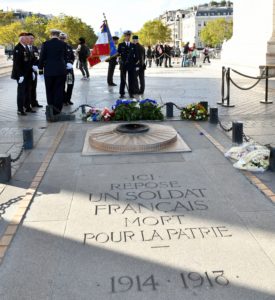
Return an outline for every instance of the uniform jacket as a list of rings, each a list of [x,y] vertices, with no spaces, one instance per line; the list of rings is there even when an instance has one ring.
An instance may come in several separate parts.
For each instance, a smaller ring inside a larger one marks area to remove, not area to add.
[[[67,62],[68,62],[72,64],[74,63],[75,57],[73,50],[73,48],[68,44],[66,44]]]
[[[139,59],[136,45],[132,43],[131,42],[129,46],[127,46],[125,42],[123,42],[118,45],[118,52],[120,56],[120,64],[121,68],[124,68],[128,70],[136,68]]]
[[[44,68],[44,75],[47,76],[59,76],[66,75],[66,65],[68,61],[67,51],[67,47],[65,43],[56,38],[53,38],[43,43],[42,46],[40,55],[39,64],[38,63],[39,70],[43,70]]]
[[[37,47],[33,45],[32,44],[30,51],[32,61],[32,65],[34,65],[38,66],[39,58],[39,52]]]
[[[22,76],[27,77],[31,77],[32,75],[32,66],[31,55],[28,49],[24,47],[21,43],[19,43],[15,46],[13,54],[13,66],[12,71],[11,78],[17,80]]]
[[[145,49],[141,44],[137,43],[136,45],[138,54],[138,58],[139,58],[138,64],[140,68],[144,68],[145,66]]]

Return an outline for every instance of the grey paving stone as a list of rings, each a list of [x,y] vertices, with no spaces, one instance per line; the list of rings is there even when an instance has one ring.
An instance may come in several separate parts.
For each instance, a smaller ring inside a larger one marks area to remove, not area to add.
[[[0,268],[0,299],[101,299],[195,299],[224,300],[241,299],[275,299],[275,277],[274,250],[275,206],[237,170],[232,167],[232,163],[189,122],[168,121],[161,124],[172,124],[192,149],[192,153],[172,154],[115,155],[92,157],[85,157],[81,155],[86,130],[101,124],[82,123],[78,113],[75,122],[68,122],[66,131],[51,161],[30,208]],[[13,168],[15,175],[7,187],[1,189],[0,203],[25,192],[29,181],[50,147],[63,123],[46,123],[44,108],[24,119],[17,117],[15,105],[15,83],[5,77],[0,79],[0,88],[7,89],[0,111],[0,129],[7,138],[2,145],[16,144],[21,129],[27,126],[35,128],[35,148],[24,156]],[[164,101],[172,101],[180,105],[207,99],[212,108],[220,98],[220,66],[214,60],[212,65],[196,69],[183,69],[175,67],[171,70],[153,68],[146,72],[146,97]],[[264,107],[258,103],[263,93],[263,85],[256,90],[245,95],[233,89],[232,98],[236,104],[235,109],[219,108],[219,116],[228,125],[234,120],[243,118],[245,127],[257,140],[272,140],[275,135],[270,128],[273,127],[274,106]],[[106,63],[93,69],[91,81],[81,83],[79,71],[76,71],[76,81],[73,98],[76,107],[66,107],[64,111],[69,112],[79,105],[85,103],[101,107],[113,105],[118,96],[118,86],[109,90],[106,86]],[[219,127],[203,122],[201,126],[226,148],[231,144],[230,135],[224,133]],[[258,175],[264,183],[274,187],[274,173],[268,172]],[[12,206],[0,223],[0,234],[14,213],[16,206]],[[45,105],[44,87],[40,81],[38,87],[39,101]],[[114,80],[119,81],[117,69]]]

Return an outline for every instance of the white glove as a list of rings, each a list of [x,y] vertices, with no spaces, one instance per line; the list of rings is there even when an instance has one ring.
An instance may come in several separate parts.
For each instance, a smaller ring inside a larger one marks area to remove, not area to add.
[[[36,73],[32,72],[32,76],[33,82],[35,79],[35,74]]]
[[[66,68],[67,69],[69,70],[73,68],[73,65],[71,63],[67,63]]]
[[[24,80],[24,76],[20,76],[18,82],[20,85]]]
[[[34,65],[35,66],[32,66],[33,71],[38,72],[38,66]]]
[[[37,76],[39,77],[39,80],[44,81],[44,75],[42,74]]]
[[[139,67],[136,67],[136,71],[140,70],[139,69]]]

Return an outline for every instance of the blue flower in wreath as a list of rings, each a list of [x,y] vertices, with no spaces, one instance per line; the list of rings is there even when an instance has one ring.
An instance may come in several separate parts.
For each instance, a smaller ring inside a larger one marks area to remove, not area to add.
[[[141,106],[143,104],[150,103],[154,105],[157,105],[157,101],[155,100],[147,99],[143,99],[145,100],[141,100],[140,102]]]

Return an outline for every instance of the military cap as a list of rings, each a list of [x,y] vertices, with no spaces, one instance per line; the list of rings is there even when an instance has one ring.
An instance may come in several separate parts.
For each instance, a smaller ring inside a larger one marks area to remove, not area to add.
[[[81,43],[85,43],[85,38],[81,37],[79,39],[80,44]]]
[[[58,36],[59,36],[59,35],[61,32],[61,30],[55,29],[51,29],[50,31],[51,35]]]
[[[19,37],[26,36],[28,36],[28,33],[26,32],[21,32],[19,35]]]
[[[140,38],[136,35],[135,35],[131,38],[134,40],[138,40]]]
[[[127,31],[124,31],[124,35],[131,35],[133,33],[129,30],[125,30]]]
[[[119,37],[117,36],[113,36],[112,39],[115,40],[119,40]]]

